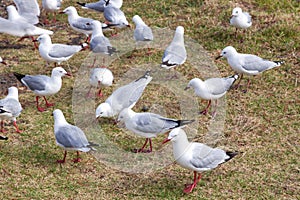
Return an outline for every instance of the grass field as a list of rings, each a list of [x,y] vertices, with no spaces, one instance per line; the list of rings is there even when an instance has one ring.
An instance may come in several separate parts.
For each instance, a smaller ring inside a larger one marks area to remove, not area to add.
[[[184,184],[192,182],[192,172],[173,164],[144,173],[123,172],[101,162],[101,158],[96,159],[92,154],[81,154],[82,162],[78,163],[70,162],[76,153],[69,152],[66,164],[57,164],[55,160],[63,158],[63,150],[56,145],[53,130],[52,107],[41,113],[36,110],[33,94],[22,87],[13,76],[12,71],[28,74],[50,74],[53,66],[45,66],[46,62],[42,59],[29,40],[18,42],[18,38],[0,34],[0,54],[9,66],[0,65],[1,99],[5,96],[7,88],[12,85],[16,85],[20,88],[19,97],[24,110],[17,120],[22,133],[15,133],[14,128],[10,123],[6,124],[9,140],[0,142],[0,199],[180,199],[300,199],[299,141],[300,113],[299,86],[300,30],[299,1],[293,0],[276,1],[246,0],[240,2],[211,0],[211,1],[188,0],[166,1],[125,0],[122,8],[134,28],[131,18],[136,14],[140,15],[145,22],[152,27],[175,29],[179,25],[185,26],[185,36],[202,46],[207,52],[208,62],[217,67],[220,76],[227,76],[234,73],[225,59],[218,61],[214,60],[223,48],[229,45],[234,46],[239,52],[255,54],[264,58],[285,61],[283,66],[266,72],[259,76],[251,77],[251,85],[246,94],[241,89],[230,91],[226,97],[226,115],[222,134],[214,145],[230,150],[244,152],[229,162],[212,171],[203,173],[203,177],[192,193],[188,195],[183,194]],[[89,56],[90,51],[82,51],[61,65],[74,76],[70,78],[63,78],[63,86],[60,92],[49,99],[65,113],[67,121],[74,122],[84,129],[74,113],[74,91],[81,77],[79,72],[84,63],[90,64],[85,58]],[[157,111],[170,117],[180,117],[177,100],[172,94],[156,85],[151,84],[134,110],[139,111],[144,106],[150,107],[153,112]],[[116,82],[120,81],[124,73],[136,66],[152,63],[159,64],[163,51],[159,49],[151,49],[152,53],[148,55],[146,50],[136,50],[119,56],[109,67],[114,73]],[[93,124],[101,124],[102,130],[112,142],[126,151],[143,144],[144,140],[129,134],[124,134],[124,130],[112,125],[111,120],[94,120]],[[58,22],[43,27],[54,31],[53,42],[75,44],[83,42],[85,38],[72,30],[67,24],[67,16],[58,14]],[[236,5],[253,15],[253,26],[244,34],[240,31],[237,38],[234,38],[234,28],[229,26],[231,11]],[[198,115],[193,126],[197,131],[194,141],[212,143],[205,135],[208,126],[213,120],[210,115],[204,116]],[[202,72],[191,67],[191,62],[188,57],[187,63],[174,69],[187,80],[198,76],[203,79]],[[104,21],[102,14],[82,9],[76,5],[76,1],[64,0],[63,8],[71,5],[76,6],[80,15]],[[1,0],[0,15],[6,17],[5,6],[10,5],[13,1]],[[163,136],[153,140],[155,150],[160,150]],[[196,104],[199,111],[206,103],[199,100]],[[114,88],[106,88],[103,93],[107,97]],[[95,139],[95,133],[86,132],[88,138]],[[106,98],[96,100],[96,106]],[[247,85],[244,79],[242,87]]]

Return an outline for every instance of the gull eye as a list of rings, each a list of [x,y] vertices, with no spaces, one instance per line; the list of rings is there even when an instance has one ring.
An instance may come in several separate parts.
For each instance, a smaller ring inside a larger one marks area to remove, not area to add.
[[[235,12],[238,13],[238,11]]]
[[[226,52],[223,52],[223,54],[226,54]]]

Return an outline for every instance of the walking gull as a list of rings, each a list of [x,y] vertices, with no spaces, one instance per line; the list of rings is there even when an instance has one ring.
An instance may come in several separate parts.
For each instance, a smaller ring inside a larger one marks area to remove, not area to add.
[[[53,62],[60,64],[61,62],[69,60],[74,54],[84,49],[88,46],[85,42],[81,45],[75,45],[57,44],[53,44],[49,35],[45,34],[44,34],[40,36],[39,36],[36,41],[40,42],[39,48],[39,52],[42,58],[46,60],[48,64],[48,62]]]
[[[97,150],[92,147],[95,146],[99,146],[88,141],[84,133],[81,129],[76,126],[69,124],[66,120],[61,110],[57,109],[56,108],[53,112],[54,120],[54,132],[56,140],[57,145],[65,149],[64,158],[61,160],[57,160],[58,163],[64,163],[66,159],[67,151],[68,150],[75,150],[77,153],[77,158],[72,161],[76,162],[80,162],[81,160],[79,157],[79,151],[85,152],[89,152],[91,150]]]
[[[16,122],[16,118],[21,114],[22,108],[21,104],[20,104],[18,96],[18,89],[15,87],[11,87],[9,88],[8,89],[8,94],[5,98],[0,100],[0,109],[1,131],[3,133],[7,131],[5,130],[4,129],[4,120],[9,120],[13,121],[13,124],[16,129],[17,134],[23,132],[20,130],[19,129]]]
[[[251,16],[250,14],[246,12],[242,12],[242,9],[239,7],[235,7],[232,12],[232,16],[230,20],[230,25],[236,27],[236,28],[235,37],[237,33],[237,29],[245,29],[249,28],[252,24]]]
[[[204,81],[198,78],[194,78],[190,80],[185,90],[192,88],[194,89],[196,95],[202,98],[202,99],[209,100],[209,102],[207,106],[204,110],[199,113],[203,114],[207,114],[208,108],[210,107],[211,103],[212,100],[216,100],[220,98],[225,95],[227,91],[231,88],[234,83],[238,78],[238,75],[234,75],[232,76],[221,78],[210,78]]]
[[[151,28],[145,24],[143,20],[137,15],[135,15],[132,19],[136,26],[135,30],[134,31],[134,37],[135,41],[152,41],[153,39],[153,34]]]
[[[138,101],[147,85],[149,84],[152,79],[148,70],[143,76],[132,82],[117,89],[108,97],[104,103],[102,103],[97,107],[96,112],[96,118],[101,117],[113,117],[117,115],[125,108],[132,108],[137,102]]]
[[[152,145],[151,138],[158,136],[156,135],[158,134],[167,132],[175,128],[184,126],[193,122],[195,121],[193,120],[180,120],[168,118],[163,117],[157,114],[147,112],[143,113],[137,113],[131,110],[131,108],[126,108],[120,112],[118,119],[118,121],[123,122],[124,122],[127,129],[138,135],[146,138],[146,140],[142,148],[135,150],[136,154],[138,152],[152,152]],[[143,150],[149,141],[150,149],[148,150]]]
[[[43,75],[25,75],[17,73],[14,73],[17,79],[29,89],[36,95],[36,104],[38,111],[42,112],[46,109],[39,107],[39,96],[43,96],[44,99],[47,107],[53,106],[54,104],[49,103],[46,98],[46,96],[52,95],[57,93],[61,88],[62,84],[62,80],[61,77],[66,76],[64,75],[71,76],[71,74],[67,72],[61,67],[57,67],[52,70],[52,72],[51,77]]]
[[[184,43],[184,29],[182,26],[178,26],[176,29],[173,40],[172,41],[170,44],[166,49],[163,54],[161,67],[168,69],[182,64],[186,61],[187,57],[187,54]]]
[[[81,6],[85,9],[89,9],[94,10],[100,12],[104,12],[104,8],[109,5],[111,5],[117,8],[121,8],[122,4],[123,4],[123,0],[101,0],[96,2],[90,3],[84,3],[78,2],[76,3],[80,5]]]
[[[184,189],[184,193],[190,193],[196,186],[201,177],[201,172],[211,170],[215,168],[219,165],[228,161],[238,154],[237,152],[230,152],[226,151],[216,148],[212,148],[206,145],[201,143],[191,142],[188,141],[187,136],[184,130],[180,128],[176,128],[171,131],[168,137],[162,142],[165,143],[172,140],[173,148],[173,154],[174,158],[178,164],[184,168],[194,171],[194,183],[190,184]],[[199,174],[197,178],[198,172]]]
[[[237,85],[238,87],[239,85],[241,80],[244,74],[249,75],[257,75],[267,70],[280,66],[284,62],[282,61],[271,61],[264,59],[261,58],[255,55],[238,53],[235,48],[231,46],[226,46],[222,51],[220,55],[216,59],[216,60],[222,57],[228,58],[227,59],[227,61],[234,71],[241,74],[241,77]],[[250,79],[248,79],[247,88],[248,88],[250,83]]]

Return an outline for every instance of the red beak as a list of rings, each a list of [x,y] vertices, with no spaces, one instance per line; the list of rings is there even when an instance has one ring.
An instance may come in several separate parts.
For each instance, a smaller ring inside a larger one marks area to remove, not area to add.
[[[5,65],[6,65],[8,64],[4,61],[0,62]]]
[[[72,76],[72,74],[68,72],[64,75],[68,76]]]
[[[163,142],[161,143],[164,144],[170,141],[172,139],[165,138]]]

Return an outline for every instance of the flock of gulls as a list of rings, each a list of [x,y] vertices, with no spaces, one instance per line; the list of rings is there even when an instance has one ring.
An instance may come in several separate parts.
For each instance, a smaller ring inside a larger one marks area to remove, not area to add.
[[[42,112],[48,107],[55,106],[45,98],[59,92],[62,86],[62,77],[72,75],[58,65],[68,60],[76,53],[88,48],[93,52],[109,56],[118,52],[116,48],[112,46],[109,40],[102,32],[116,28],[122,29],[130,26],[122,9],[123,0],[102,0],[92,3],[77,3],[83,8],[102,12],[105,19],[103,23],[99,21],[79,16],[75,7],[69,6],[59,13],[68,14],[68,23],[72,29],[86,36],[85,42],[79,45],[71,45],[52,43],[50,35],[55,34],[51,31],[35,26],[39,23],[40,9],[36,0],[14,0],[15,5],[7,6],[8,19],[0,18],[0,33],[8,34],[22,39],[31,38],[33,42],[39,42],[38,50],[41,57],[48,63],[52,62],[55,66],[52,70],[51,76],[43,75],[26,75],[14,72],[15,77],[25,86],[36,95],[36,106],[38,111]],[[146,71],[144,75],[129,83],[118,88],[102,103],[97,107],[95,112],[96,118],[107,117],[116,117],[118,122],[123,122],[128,130],[146,139],[144,145],[138,149],[134,149],[134,153],[152,153],[152,138],[160,134],[169,132],[168,136],[162,143],[172,141],[174,158],[179,165],[194,172],[194,181],[184,189],[184,193],[190,193],[197,184],[201,177],[201,172],[213,169],[237,155],[237,152],[230,152],[217,148],[212,148],[204,144],[195,142],[189,142],[186,133],[182,128],[195,121],[168,118],[154,113],[146,112],[138,113],[132,110],[153,78],[150,71]],[[199,78],[194,78],[187,83],[186,89],[193,88],[197,97],[210,101],[201,114],[207,114],[212,101],[216,101],[227,93],[233,86],[236,80],[241,79],[234,87],[238,87],[243,75],[257,75],[267,70],[280,66],[284,62],[266,60],[255,55],[238,53],[234,47],[226,46],[218,58],[225,57],[236,74],[227,77],[219,78],[210,78],[204,81]],[[97,149],[97,144],[88,141],[84,133],[79,127],[69,124],[66,120],[61,110],[55,108],[53,112],[54,120],[54,132],[57,145],[65,149],[64,158],[57,163],[62,163],[66,161],[67,150],[77,150],[77,157],[73,162],[80,162],[79,151],[86,152]],[[184,27],[178,26],[175,31],[173,40],[165,50],[162,56],[161,66],[167,70],[185,63],[188,58],[184,42]],[[0,100],[1,133],[5,133],[4,120],[12,121],[17,133],[23,132],[17,126],[16,118],[22,113],[22,107],[18,99],[18,88],[9,86],[7,96]],[[103,97],[101,89],[113,85],[114,73],[104,66],[94,67],[95,61],[90,74],[90,86],[99,88],[98,97]],[[150,27],[146,25],[140,16],[135,15],[132,20],[135,24],[133,36],[136,41],[150,41],[155,40]],[[252,25],[251,16],[238,7],[233,9],[230,24],[238,29],[247,29]],[[63,6],[61,0],[42,0],[42,8],[47,12],[56,13]],[[39,101],[42,96],[46,104],[46,108],[41,107]],[[7,140],[7,136],[1,136],[0,140]],[[5,61],[0,57],[0,62],[6,66]],[[50,23],[45,17],[43,23]],[[93,96],[89,89],[87,96]],[[145,148],[149,143],[149,149]],[[248,80],[247,89],[250,82]]]

